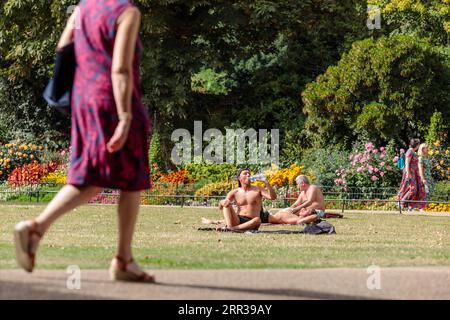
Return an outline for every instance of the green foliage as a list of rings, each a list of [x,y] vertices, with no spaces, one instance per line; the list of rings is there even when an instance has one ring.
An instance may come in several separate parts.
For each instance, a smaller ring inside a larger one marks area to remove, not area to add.
[[[448,124],[445,124],[441,112],[434,112],[430,120],[430,124],[426,138],[426,141],[428,145],[430,145],[437,141],[439,141],[446,140],[444,136],[446,133],[448,136],[448,131],[450,128]]]
[[[446,0],[434,0],[430,1],[416,0],[367,0],[368,5],[376,5],[382,9],[382,18],[383,24],[387,24],[390,34],[409,34],[418,37],[424,37],[428,38],[436,45],[450,45],[450,2]]]
[[[439,199],[448,201],[450,199],[443,196],[450,196],[450,181],[440,181],[436,183],[434,192],[435,196],[439,196]]]
[[[159,134],[157,132],[153,132],[151,139],[149,151],[149,160],[150,164],[156,164],[158,168],[164,171],[166,171],[164,167],[164,160],[163,162],[161,147]]]
[[[338,145],[349,147],[362,131],[366,131],[369,135],[370,140],[377,144],[393,139],[397,141],[408,141],[409,137],[426,134],[426,128],[434,112],[442,112],[444,122],[450,120],[449,102],[449,93],[450,85],[449,66],[445,64],[446,58],[426,42],[409,36],[394,36],[389,38],[383,37],[378,40],[369,39],[355,42],[351,50],[343,56],[337,66],[332,66],[314,82],[308,85],[302,95],[305,106],[304,111],[308,117],[305,126],[305,133],[315,146]]]
[[[213,70],[209,68],[203,69],[198,73],[192,76],[192,91],[197,92],[204,94],[224,95],[228,93],[232,85],[231,80],[227,79],[227,75],[225,72],[217,73]]]
[[[223,163],[224,164],[217,164],[204,162],[199,164],[195,163],[187,164],[184,169],[188,170],[187,178],[194,180],[199,184],[203,184],[211,182],[215,182],[228,181],[233,180],[237,172],[237,168],[235,165]]]
[[[302,163],[306,169],[305,174],[311,178],[313,183],[324,186],[333,186],[336,175],[336,170],[342,166],[346,165],[348,163],[349,153],[343,150],[329,148],[325,149],[311,149],[306,152],[302,158]]]
[[[280,2],[260,0],[248,2],[243,0],[206,2],[201,0],[186,1],[182,0],[136,0],[142,14],[141,38],[144,46],[141,72],[144,103],[151,108],[152,118],[156,119],[154,130],[160,133],[161,155],[170,168],[171,132],[202,117],[214,124],[228,125],[235,121],[240,127],[274,127],[284,129],[302,127],[303,120],[298,93],[303,86],[338,58],[340,49],[353,41],[355,33],[360,35],[364,25],[356,8],[360,2],[355,0],[322,0],[317,2],[287,0]],[[37,140],[48,139],[55,142],[55,148],[68,142],[69,121],[47,107],[40,95],[51,73],[55,46],[68,16],[67,8],[78,1],[32,1],[8,0],[0,4],[0,114],[16,124],[13,130],[5,132],[0,127],[0,134],[6,138],[25,130]],[[252,57],[258,56],[262,67],[250,66]],[[199,97],[199,92],[219,94],[219,97]],[[242,71],[242,61],[250,61]],[[285,41],[277,44],[275,40],[284,37]],[[239,87],[232,90],[234,82]]]
[[[195,192],[195,196],[207,196],[205,197],[214,196],[224,196],[230,191],[234,188],[237,187],[237,183],[227,182],[216,182],[208,184],[207,184],[202,187]]]

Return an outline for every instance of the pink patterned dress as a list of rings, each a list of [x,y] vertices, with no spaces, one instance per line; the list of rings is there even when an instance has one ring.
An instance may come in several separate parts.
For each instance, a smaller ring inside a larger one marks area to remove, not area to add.
[[[116,30],[116,21],[123,11],[133,5],[127,0],[84,0],[79,3],[80,15],[75,33],[75,50],[77,66],[72,94],[72,116],[71,143],[72,149],[68,179],[69,184],[77,186],[96,186],[127,191],[138,191],[150,188],[150,173],[148,155],[148,143],[151,124],[147,111],[141,102],[139,67],[142,47],[139,39],[137,43],[134,60],[134,85],[132,97],[132,113],[133,117],[127,141],[121,150],[112,154],[107,151],[106,145],[112,136],[119,121],[114,97],[111,77],[112,59]]]
[[[405,160],[409,159],[409,166],[410,176],[408,180],[406,177],[407,176],[406,167],[403,171],[402,181],[398,195],[398,199],[404,201],[403,203],[404,207],[423,209],[426,205],[426,196],[425,187],[420,177],[419,172],[418,164],[419,160],[415,152],[410,148],[405,155]]]

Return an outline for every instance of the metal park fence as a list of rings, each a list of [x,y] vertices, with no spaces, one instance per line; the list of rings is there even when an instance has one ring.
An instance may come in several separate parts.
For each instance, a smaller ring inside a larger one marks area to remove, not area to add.
[[[222,184],[219,188],[212,186],[209,190],[207,186],[200,186],[193,184],[161,183],[157,183],[149,190],[141,193],[141,203],[145,205],[188,206],[199,206],[212,207],[217,206],[220,200],[224,199],[228,191],[237,186],[232,182]],[[404,210],[396,197],[397,188],[353,187],[321,186],[325,199],[327,209],[350,210],[369,210],[400,211]],[[29,184],[12,186],[4,184],[0,186],[0,203],[45,203],[50,201],[63,185],[51,183],[27,183]],[[273,201],[264,199],[263,204],[264,208],[283,208],[291,205],[298,198],[298,190],[294,187],[276,188],[277,194],[277,199]],[[120,191],[104,189],[104,191],[91,199],[90,204],[116,204],[120,195]],[[429,209],[450,205],[450,192],[433,194],[426,204],[432,205]]]

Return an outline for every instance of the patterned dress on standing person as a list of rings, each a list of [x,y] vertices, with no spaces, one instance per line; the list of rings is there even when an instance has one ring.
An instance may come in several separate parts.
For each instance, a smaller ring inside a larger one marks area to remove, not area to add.
[[[435,185],[433,177],[432,179],[431,168],[431,162],[429,158],[423,156],[419,156],[419,164],[421,164],[422,165],[424,177],[426,181],[426,186],[428,187],[427,200],[429,200],[431,195],[434,191]]]
[[[71,143],[72,149],[68,179],[68,184],[79,186],[96,186],[127,191],[138,191],[150,188],[150,173],[148,155],[148,143],[151,124],[147,111],[141,101],[139,66],[142,47],[140,40],[138,39],[134,56],[133,68],[132,119],[128,138],[123,148],[115,153],[109,153],[105,147],[111,138],[119,122],[113,90],[111,75],[114,45],[117,27],[116,22],[120,15],[128,8],[133,6],[128,0],[82,0],[79,5],[79,14],[78,25],[74,33],[75,51],[77,64],[72,95],[72,116]]]
[[[425,187],[419,175],[418,160],[417,154],[410,148],[405,155],[405,161],[409,161],[409,168],[410,174],[408,179],[407,176],[406,166],[403,172],[403,174],[399,192],[398,194],[398,198],[403,204],[404,208],[416,209],[423,209],[426,205],[426,196]]]

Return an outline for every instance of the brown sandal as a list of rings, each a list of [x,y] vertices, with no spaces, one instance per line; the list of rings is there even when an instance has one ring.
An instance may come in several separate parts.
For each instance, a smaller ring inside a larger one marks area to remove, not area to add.
[[[155,283],[155,277],[145,272],[139,275],[133,272],[128,270],[128,266],[133,263],[135,263],[132,257],[128,262],[120,256],[116,256],[111,263],[110,270],[109,269],[111,279],[117,281],[128,281],[132,282],[151,283]],[[114,261],[117,261],[116,265],[114,265]]]
[[[14,232],[14,238],[16,250],[16,258],[18,265],[24,269],[28,272],[32,272],[35,266],[35,253],[31,252],[31,243],[30,238],[34,235],[41,239],[42,235],[37,230],[37,223],[35,220],[31,220],[31,226],[28,221],[19,222],[15,227]]]

